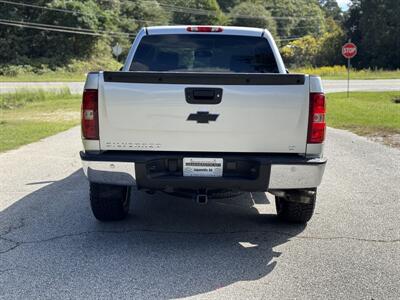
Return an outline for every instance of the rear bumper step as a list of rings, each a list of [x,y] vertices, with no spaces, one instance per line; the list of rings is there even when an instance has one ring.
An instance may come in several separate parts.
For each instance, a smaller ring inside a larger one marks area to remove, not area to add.
[[[317,187],[321,182],[326,163],[326,158],[306,158],[294,155],[237,154],[221,153],[192,153],[170,152],[108,152],[100,154],[95,154],[83,152],[80,153],[83,165],[83,170],[89,181],[100,183],[137,186],[138,189],[160,190],[171,191],[175,189],[191,189],[195,190],[206,189],[226,189],[246,191],[261,191],[285,189],[300,189]],[[182,165],[183,157],[216,157],[223,158],[224,162],[223,177],[182,177]]]

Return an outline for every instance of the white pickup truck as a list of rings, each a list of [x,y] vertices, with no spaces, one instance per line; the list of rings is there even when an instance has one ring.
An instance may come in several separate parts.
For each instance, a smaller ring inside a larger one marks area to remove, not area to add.
[[[286,221],[306,223],[311,217],[315,206],[317,188],[321,182],[327,160],[322,156],[325,133],[325,98],[320,78],[301,74],[288,74],[273,38],[266,29],[210,26],[161,26],[143,28],[137,35],[121,71],[89,73],[84,88],[82,108],[82,137],[84,149],[80,154],[84,171],[90,183],[90,200],[94,216],[101,221],[121,220],[128,214],[131,187],[151,193],[159,191],[193,196],[200,203],[207,203],[209,198],[233,195],[244,192],[269,192],[275,196],[278,217]]]

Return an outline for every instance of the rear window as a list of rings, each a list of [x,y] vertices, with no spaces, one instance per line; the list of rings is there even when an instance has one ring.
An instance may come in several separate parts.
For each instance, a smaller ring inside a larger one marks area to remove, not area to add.
[[[130,71],[153,71],[176,72],[218,72],[241,73],[279,73],[275,58],[268,42],[265,38],[257,37],[226,35],[172,34],[170,35],[152,35],[143,37],[134,56],[132,63],[130,67]]]

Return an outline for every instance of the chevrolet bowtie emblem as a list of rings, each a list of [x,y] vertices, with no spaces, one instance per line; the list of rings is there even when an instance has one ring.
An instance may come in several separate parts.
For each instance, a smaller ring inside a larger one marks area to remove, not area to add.
[[[187,121],[195,121],[198,123],[208,123],[211,121],[216,121],[219,115],[217,114],[211,114],[208,112],[196,112],[198,113],[193,113],[188,116]]]

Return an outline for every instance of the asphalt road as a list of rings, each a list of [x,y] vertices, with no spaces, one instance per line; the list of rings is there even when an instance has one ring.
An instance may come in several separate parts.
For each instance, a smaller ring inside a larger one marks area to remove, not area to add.
[[[150,195],[134,192],[130,217],[125,221],[108,224],[99,223],[91,215],[88,196],[88,185],[80,168],[78,153],[80,146],[78,127],[57,135],[0,155],[0,299],[70,298],[105,299],[111,298],[154,299],[190,297],[202,299],[398,299],[400,292],[400,151],[378,144],[344,131],[329,129],[326,152],[329,159],[323,184],[320,188],[316,213],[308,226],[286,225],[276,220],[272,195],[263,193],[247,194],[239,198],[214,201],[205,206],[196,205],[193,201],[160,194]]]
[[[22,88],[34,89],[32,88],[51,89],[59,89],[66,86],[70,89],[72,93],[81,93],[83,90],[83,82],[15,82],[17,83],[9,82],[0,82],[0,93],[11,92],[17,89]],[[385,80],[351,80],[350,91],[391,91],[400,90],[400,79],[389,79]],[[347,80],[324,80],[323,82],[324,88],[326,92],[336,92],[347,91]]]

